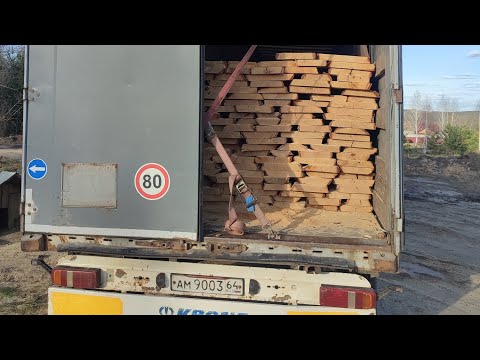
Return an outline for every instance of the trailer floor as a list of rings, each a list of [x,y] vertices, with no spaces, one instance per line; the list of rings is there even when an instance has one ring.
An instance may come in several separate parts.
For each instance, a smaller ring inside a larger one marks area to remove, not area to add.
[[[358,213],[334,212],[313,208],[305,208],[300,210],[275,208],[270,206],[261,206],[267,218],[271,221],[273,228],[281,234],[302,237],[309,237],[309,241],[315,242],[315,238],[337,238],[348,239],[381,240],[385,238],[385,233],[375,216],[371,213]],[[228,205],[224,204],[216,204],[212,206],[210,204],[204,207],[204,225],[205,233],[209,233],[222,232],[227,215]],[[242,204],[236,203],[235,205],[239,219],[246,223],[248,234],[253,234],[262,232],[261,227],[253,214],[247,214]]]

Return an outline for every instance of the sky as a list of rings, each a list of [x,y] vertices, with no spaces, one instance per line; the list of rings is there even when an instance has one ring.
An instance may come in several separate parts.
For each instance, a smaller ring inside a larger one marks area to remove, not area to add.
[[[438,104],[439,97],[442,93],[450,97],[458,99],[460,111],[466,111],[475,110],[475,104],[480,98],[480,45],[402,45],[404,93],[405,107],[410,109],[414,91],[418,90],[422,95],[429,95],[432,99],[434,110]]]

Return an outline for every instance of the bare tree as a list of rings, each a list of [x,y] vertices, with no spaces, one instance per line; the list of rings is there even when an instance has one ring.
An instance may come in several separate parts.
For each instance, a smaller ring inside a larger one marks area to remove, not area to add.
[[[457,112],[459,108],[459,104],[458,99],[454,98],[453,97],[450,101],[449,106],[450,119],[449,120],[450,123],[454,123],[456,119],[457,115]]]
[[[440,128],[441,132],[443,132],[448,121],[448,114],[450,107],[450,103],[451,99],[449,98],[444,94],[443,93],[440,97],[438,104],[438,115],[440,122]]]
[[[412,106],[411,111],[407,112],[406,121],[411,129],[413,129],[415,133],[415,147],[418,143],[418,135],[421,117],[422,115],[422,106],[423,108],[422,99],[422,94],[416,89],[413,95]]]
[[[425,126],[424,133],[425,131],[424,138],[424,144],[423,142],[424,148],[424,153],[425,155],[427,151],[428,141],[428,122],[430,113],[432,110],[432,103],[431,98],[427,95],[423,98],[422,105],[422,109],[425,113]]]

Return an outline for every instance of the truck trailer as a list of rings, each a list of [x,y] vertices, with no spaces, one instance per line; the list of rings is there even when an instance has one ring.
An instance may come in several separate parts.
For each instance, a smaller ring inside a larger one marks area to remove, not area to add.
[[[267,217],[276,215],[271,225],[278,235],[272,238],[254,219],[246,220],[248,227],[244,235],[233,235],[222,231],[226,218],[208,212],[202,192],[203,182],[204,105],[205,61],[240,61],[250,46],[191,45],[105,46],[30,45],[26,47],[23,163],[21,205],[22,252],[59,252],[64,254],[56,264],[46,264],[43,254],[33,262],[50,272],[53,284],[48,290],[48,314],[244,315],[249,314],[376,314],[375,278],[382,272],[397,273],[404,240],[402,165],[402,118],[403,114],[401,45],[258,45],[250,61],[270,61],[277,52],[304,52],[369,56],[375,65],[372,83],[380,98],[372,137],[378,152],[375,156],[375,183],[372,193],[373,214],[368,218],[344,213],[341,218],[326,213],[297,211],[292,219],[280,212],[266,212]],[[45,271],[34,266],[31,271]]]

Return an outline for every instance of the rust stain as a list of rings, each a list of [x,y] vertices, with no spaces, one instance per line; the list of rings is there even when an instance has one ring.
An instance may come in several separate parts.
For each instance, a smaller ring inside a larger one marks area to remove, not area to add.
[[[150,278],[146,277],[138,276],[140,277],[134,277],[134,285],[143,288],[145,285],[146,284],[150,282]]]
[[[126,276],[126,272],[120,269],[117,269],[115,273],[116,276],[120,278],[122,278],[125,274]]]
[[[278,302],[283,302],[287,301],[291,299],[291,296],[287,295],[280,297],[276,295],[272,297],[272,300]]]

